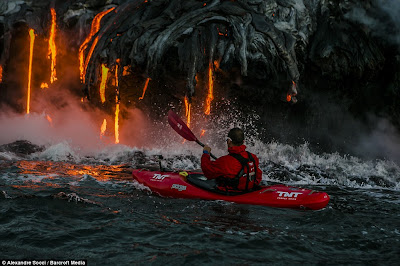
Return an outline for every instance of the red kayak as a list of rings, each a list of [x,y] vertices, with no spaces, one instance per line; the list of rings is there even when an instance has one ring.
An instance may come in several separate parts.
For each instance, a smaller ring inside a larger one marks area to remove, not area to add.
[[[145,169],[135,169],[132,174],[134,179],[140,183],[148,187],[154,192],[164,197],[181,198],[201,199],[208,200],[221,200],[243,204],[260,205],[272,207],[300,209],[309,209],[316,210],[324,208],[328,203],[330,198],[327,193],[312,190],[281,185],[264,186],[257,190],[244,193],[230,193],[228,194],[224,191],[217,189],[215,180],[207,180],[202,173],[196,172],[170,172],[152,171]]]

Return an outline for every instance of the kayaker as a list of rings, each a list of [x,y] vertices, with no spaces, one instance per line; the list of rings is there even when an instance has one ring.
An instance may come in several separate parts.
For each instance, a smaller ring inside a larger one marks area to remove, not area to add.
[[[217,181],[218,188],[225,191],[248,191],[256,189],[262,180],[262,173],[259,167],[259,160],[257,156],[246,151],[246,147],[244,144],[244,133],[242,129],[238,128],[232,128],[229,132],[227,137],[228,155],[223,156],[214,161],[211,161],[210,156],[211,148],[206,145],[203,149],[203,154],[201,158],[201,167],[204,174],[208,179],[216,179]]]

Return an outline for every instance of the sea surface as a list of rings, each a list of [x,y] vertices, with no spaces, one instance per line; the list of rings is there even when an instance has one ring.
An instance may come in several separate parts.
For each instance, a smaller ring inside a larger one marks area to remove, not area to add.
[[[358,158],[336,154],[314,154],[306,144],[295,147],[273,142],[269,143],[255,142],[247,148],[259,155],[265,183],[282,183],[327,192],[332,199],[327,207],[318,211],[305,211],[236,204],[228,202],[163,198],[152,193],[145,187],[135,182],[131,176],[131,169],[144,164],[157,164],[159,155],[163,156],[162,165],[174,169],[200,169],[201,148],[190,143],[178,144],[182,148],[147,149],[118,145],[109,146],[90,155],[82,154],[66,141],[46,146],[41,146],[25,141],[3,145],[0,154],[0,259],[86,259],[89,265],[250,265],[337,264],[398,265],[400,257],[400,168],[396,163],[384,160],[362,160]],[[224,150],[215,150],[217,156],[223,155]]]

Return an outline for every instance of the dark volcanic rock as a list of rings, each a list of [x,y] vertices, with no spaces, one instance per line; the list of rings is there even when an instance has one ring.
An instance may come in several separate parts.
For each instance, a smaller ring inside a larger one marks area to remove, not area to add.
[[[347,146],[361,136],[354,135],[359,120],[365,130],[372,130],[368,120],[368,116],[387,117],[395,126],[400,127],[400,59],[400,23],[399,19],[400,5],[398,1],[360,0],[327,1],[323,0],[202,0],[115,0],[27,1],[7,0],[0,3],[0,65],[4,67],[4,81],[0,85],[7,93],[0,95],[0,103],[9,103],[17,87],[10,77],[15,73],[10,63],[21,49],[10,49],[17,43],[13,38],[21,38],[21,24],[35,29],[36,33],[43,37],[48,36],[50,20],[49,8],[53,6],[57,12],[58,29],[68,53],[76,57],[80,46],[89,34],[91,23],[96,14],[111,8],[116,8],[102,18],[98,32],[91,38],[84,52],[87,70],[85,76],[84,92],[95,102],[99,102],[97,90],[101,78],[100,69],[103,63],[114,73],[116,67],[130,69],[126,77],[119,72],[120,84],[118,88],[109,84],[108,100],[102,107],[111,111],[116,89],[123,104],[129,108],[138,97],[137,91],[148,77],[152,79],[150,93],[144,100],[135,106],[151,109],[155,105],[151,113],[165,114],[164,110],[182,103],[183,96],[204,100],[209,67],[213,68],[216,92],[213,109],[217,111],[226,99],[235,101],[243,111],[254,110],[262,117],[257,127],[269,129],[265,136],[288,141],[310,140],[327,147]],[[287,93],[291,94],[294,105],[286,104]],[[333,141],[329,136],[339,136],[339,140]],[[10,105],[21,105],[17,99]],[[296,82],[299,88],[293,87],[292,82]]]
[[[6,152],[4,151],[12,152],[19,156],[24,155],[29,155],[36,152],[40,152],[44,150],[44,147],[32,144],[31,142],[24,140],[21,140],[11,143],[3,145],[0,146],[0,151]]]

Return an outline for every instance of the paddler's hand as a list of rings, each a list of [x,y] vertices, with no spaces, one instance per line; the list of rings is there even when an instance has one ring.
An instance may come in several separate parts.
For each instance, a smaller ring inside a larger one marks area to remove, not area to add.
[[[209,146],[205,145],[203,149],[203,153],[206,153],[210,154],[211,152],[211,148]]]

